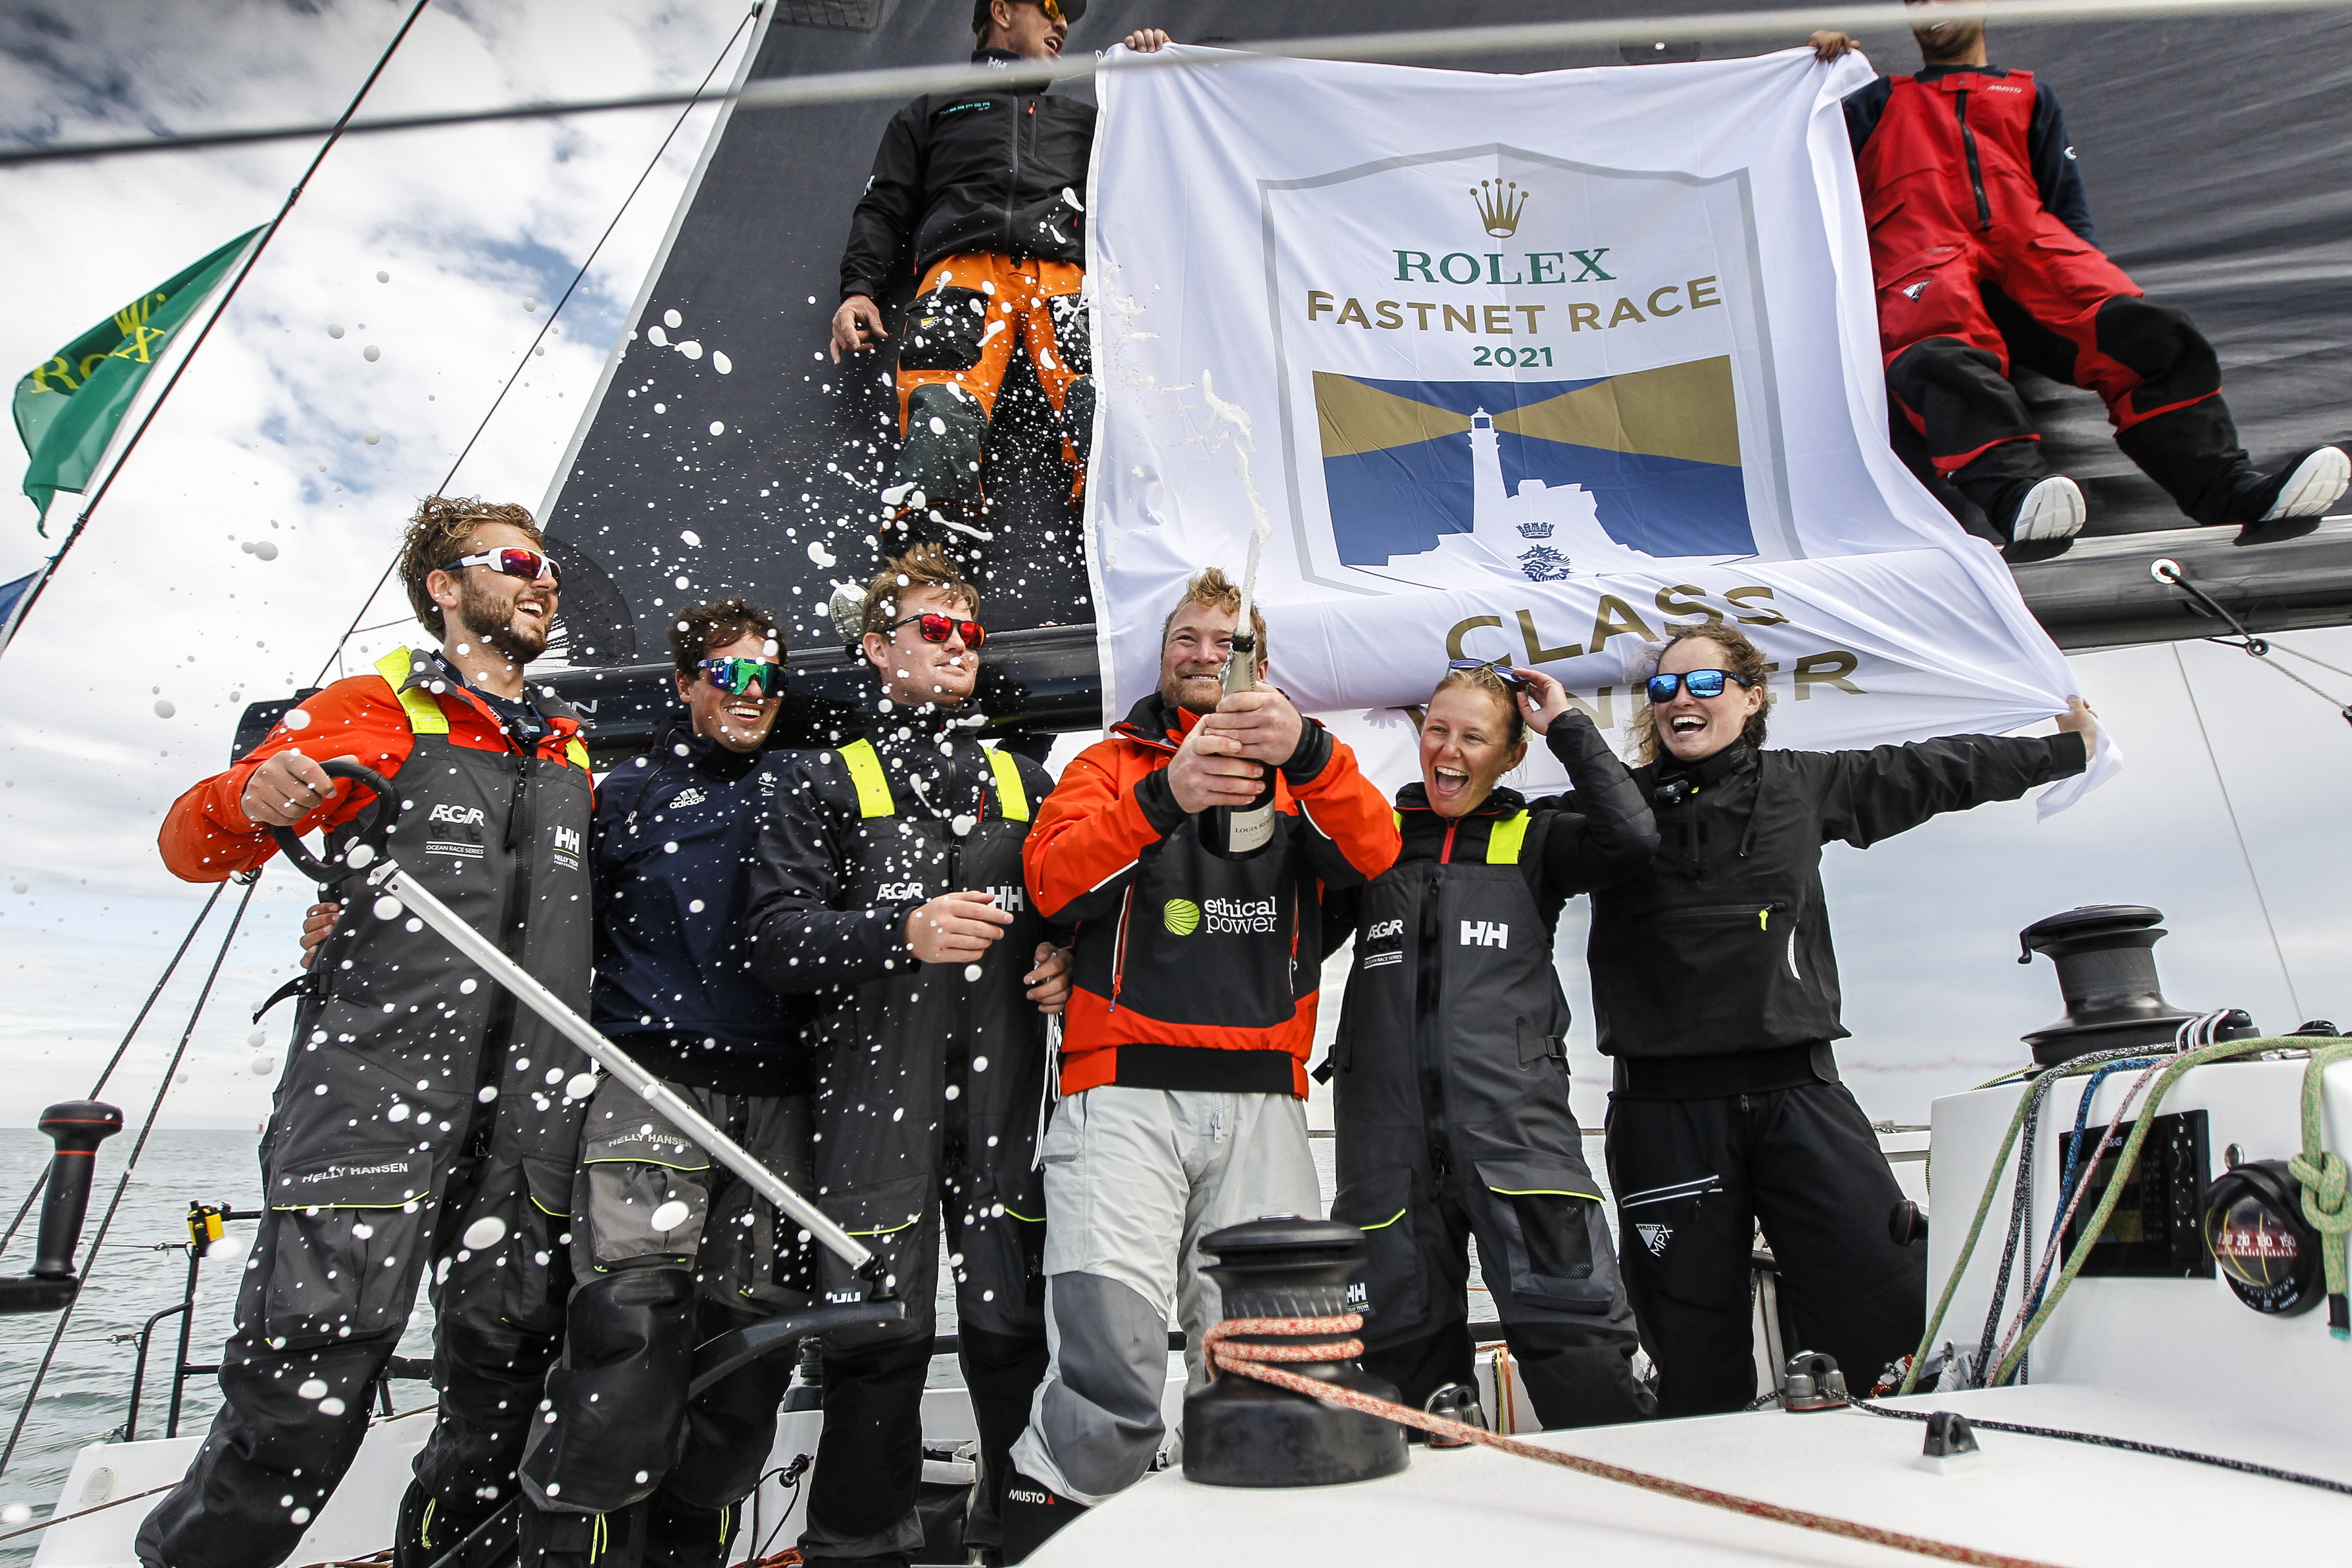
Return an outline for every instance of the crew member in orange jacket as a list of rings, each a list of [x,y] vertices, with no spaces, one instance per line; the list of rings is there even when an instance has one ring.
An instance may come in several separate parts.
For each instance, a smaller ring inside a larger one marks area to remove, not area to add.
[[[423,1568],[513,1494],[516,1466],[562,1329],[570,1275],[562,1234],[590,1075],[588,1059],[393,900],[347,905],[306,981],[261,1156],[265,1208],[219,1371],[225,1402],[183,1483],[147,1517],[136,1546],[145,1568],[271,1568],[288,1559],[359,1451],[376,1384],[403,1334],[420,1279],[431,1269],[439,1415],[402,1504],[393,1556],[399,1568]],[[424,500],[405,537],[398,569],[418,618],[441,645],[393,649],[373,669],[303,698],[249,754],[175,802],[159,836],[164,864],[184,880],[214,881],[261,866],[275,851],[269,828],[325,829],[335,850],[352,843],[362,811],[398,813],[390,846],[406,869],[574,1009],[586,1009],[591,952],[586,843],[592,793],[588,757],[570,710],[528,695],[522,668],[543,649],[558,603],[558,574],[524,508],[435,497]],[[348,757],[397,782],[397,798],[371,808],[366,792],[325,774],[319,763]]]
[[[1049,921],[1076,924],[1075,990],[1066,1017],[1057,1106],[1043,1147],[1050,1365],[1017,1444],[1003,1518],[1006,1562],[1017,1562],[1056,1527],[1145,1475],[1160,1444],[1165,1328],[1172,1304],[1192,1341],[1197,1379],[1200,1334],[1218,1320],[1218,1289],[1204,1275],[1198,1238],[1224,1226],[1272,1214],[1317,1215],[1320,1201],[1303,1110],[1324,943],[1323,890],[1365,884],[1394,862],[1400,839],[1387,799],[1359,770],[1351,751],[1271,689],[1223,696],[1221,676],[1233,655],[1240,592],[1214,568],[1193,576],[1165,625],[1160,689],[1066,769],[1024,846],[1029,891]],[[1250,805],[1269,766],[1276,770],[1273,839],[1252,859],[1219,858],[1203,847],[1199,814],[1217,805]],[[1263,676],[1264,619],[1252,613]]]
[[[2120,447],[2198,524],[2239,526],[2238,544],[2257,543],[2309,531],[2352,481],[2352,458],[2336,446],[2305,449],[2267,472],[2252,467],[2221,395],[2218,354],[2180,309],[2148,302],[2134,281],[2098,247],[2074,155],[2053,95],[2029,72],[1989,64],[1981,20],[1932,20],[1936,0],[1911,0],[1929,15],[1913,28],[1924,62],[1917,74],[1879,79],[1847,97],[1844,107],[1869,232],[1888,389],[1940,472],[2012,543],[2063,547],[2086,521],[2084,497],[2074,479],[2050,472],[2030,415],[2010,380],[2011,361],[2103,397]],[[1809,41],[1824,62],[1855,47],[1845,33],[1822,31]]]

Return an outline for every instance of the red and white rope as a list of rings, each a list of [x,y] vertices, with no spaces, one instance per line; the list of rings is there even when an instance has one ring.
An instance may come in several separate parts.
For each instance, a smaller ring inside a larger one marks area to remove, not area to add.
[[[2051,1568],[2041,1562],[1942,1542],[1710,1489],[1531,1444],[1287,1371],[1275,1363],[1352,1360],[1363,1354],[1362,1342],[1353,1337],[1307,1343],[1261,1344],[1238,1342],[1236,1336],[1353,1335],[1363,1324],[1359,1313],[1324,1317],[1234,1319],[1219,1323],[1203,1337],[1203,1357],[1212,1375],[1231,1373],[1443,1436],[1477,1444],[1588,1476],[1751,1517],[1979,1568]]]

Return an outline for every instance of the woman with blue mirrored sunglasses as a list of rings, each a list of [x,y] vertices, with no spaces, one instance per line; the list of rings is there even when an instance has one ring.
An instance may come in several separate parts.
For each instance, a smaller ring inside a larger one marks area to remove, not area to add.
[[[1658,1415],[1670,1417],[1738,1411],[1755,1398],[1750,1262],[1759,1224],[1777,1259],[1779,1298],[1799,1341],[1836,1359],[1857,1388],[1913,1348],[1925,1310],[1925,1250],[1892,1237],[1886,1217],[1903,1197],[1865,1111],[1839,1079],[1834,1042],[1846,1036],[1821,869],[1823,847],[1835,840],[1864,847],[1946,813],[2009,798],[2084,768],[2096,725],[2078,698],[2053,737],[1951,736],[1868,750],[1815,752],[1765,747],[1769,708],[1766,655],[1736,627],[1714,623],[1674,628],[1633,724],[1642,759],[1632,777],[1652,803],[1661,847],[1642,871],[1593,891],[1589,956],[1600,1050],[1613,1059],[1606,1150],[1626,1284],[1658,1377]],[[1868,701],[1881,673],[1857,656],[1838,686],[1798,693],[1838,704]],[[1780,658],[1810,650],[1790,626]]]

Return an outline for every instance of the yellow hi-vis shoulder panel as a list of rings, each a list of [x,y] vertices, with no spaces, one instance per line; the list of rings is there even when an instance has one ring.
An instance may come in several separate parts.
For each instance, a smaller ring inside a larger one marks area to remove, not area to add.
[[[448,734],[450,722],[429,690],[406,687],[414,669],[414,655],[407,647],[396,647],[374,664],[375,671],[389,683],[407,717],[413,734]]]
[[[582,742],[575,738],[567,742],[566,758],[568,763],[583,772],[593,773],[591,759],[586,748]]]
[[[1030,821],[1030,807],[1014,755],[1000,748],[990,748],[989,756],[1001,812],[1007,820]]]
[[[840,748],[840,754],[856,790],[861,816],[869,818],[895,816],[895,804],[877,752],[870,742],[862,739]]]
[[[1489,830],[1486,858],[1487,864],[1517,864],[1529,824],[1529,813],[1523,809],[1511,817],[1496,822]]]

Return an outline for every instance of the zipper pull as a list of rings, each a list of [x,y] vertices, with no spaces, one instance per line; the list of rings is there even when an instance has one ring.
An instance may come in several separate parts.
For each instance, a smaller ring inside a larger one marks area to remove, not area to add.
[[[1768,908],[1759,910],[1759,931],[1769,930],[1769,909]]]

